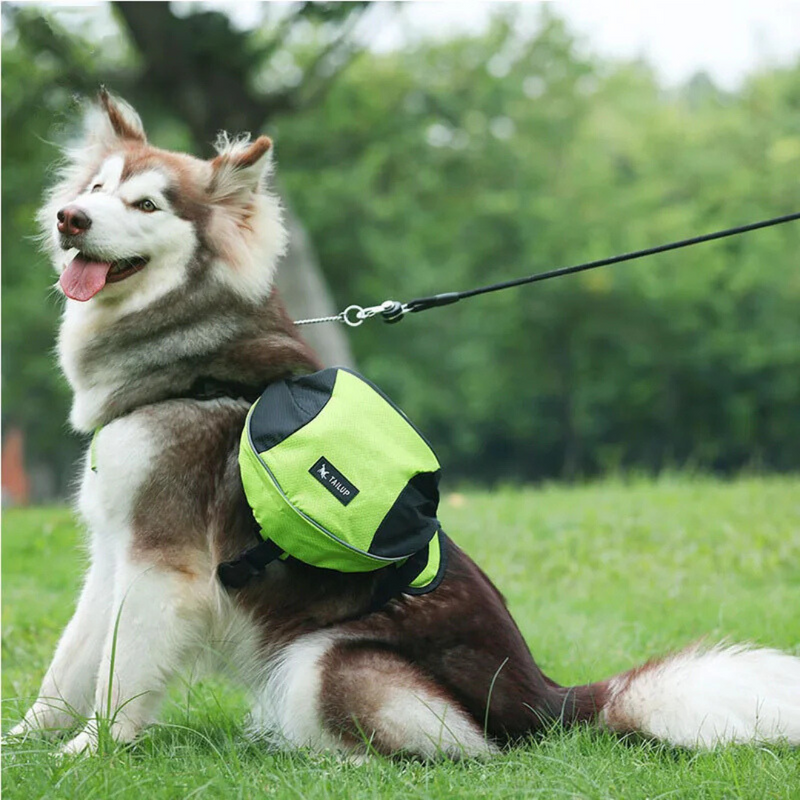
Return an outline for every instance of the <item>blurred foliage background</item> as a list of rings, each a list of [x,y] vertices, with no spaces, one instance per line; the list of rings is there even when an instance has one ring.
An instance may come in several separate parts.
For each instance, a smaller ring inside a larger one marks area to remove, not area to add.
[[[28,463],[43,493],[63,493],[80,443],[65,428],[69,397],[51,356],[60,308],[49,266],[37,250],[33,218],[59,143],[75,124],[73,95],[94,92],[101,81],[138,106],[154,143],[208,155],[216,129],[267,131],[276,141],[278,187],[309,234],[338,307],[461,289],[659,243],[800,209],[800,64],[753,73],[737,91],[721,91],[702,73],[675,90],[662,87],[648,63],[610,61],[586,54],[564,22],[543,5],[535,29],[517,24],[520,10],[503,3],[485,34],[413,43],[389,53],[373,53],[354,33],[369,4],[264,4],[262,23],[251,30],[234,26],[223,12],[179,4],[127,2],[76,13],[6,3],[3,7],[3,273],[3,422],[25,432]],[[614,470],[657,470],[688,466],[728,473],[743,469],[784,471],[800,469],[800,226],[796,223],[709,245],[474,300],[406,319],[399,327],[373,323],[349,334],[358,368],[382,386],[432,439],[449,475],[477,482],[581,477]]]

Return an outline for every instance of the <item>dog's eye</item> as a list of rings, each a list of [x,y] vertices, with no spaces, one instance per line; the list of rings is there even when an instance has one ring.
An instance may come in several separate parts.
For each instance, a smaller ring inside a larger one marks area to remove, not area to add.
[[[135,207],[144,212],[151,213],[158,210],[157,206],[155,204],[151,199],[146,198],[134,203]]]
[[[99,183],[92,186],[91,191],[93,193],[98,191],[102,188],[102,184],[99,184]]]

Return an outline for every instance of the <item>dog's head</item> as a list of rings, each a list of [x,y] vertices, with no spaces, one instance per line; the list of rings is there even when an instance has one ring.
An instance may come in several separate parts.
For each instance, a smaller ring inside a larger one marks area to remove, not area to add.
[[[277,199],[266,191],[264,184],[271,163],[271,142],[267,137],[230,139],[222,133],[217,144],[218,155],[209,161],[152,147],[147,141],[140,118],[129,105],[103,91],[86,112],[82,138],[66,151],[66,163],[38,218],[58,273],[60,289],[73,301],[136,310],[169,293],[209,280],[221,284],[244,298],[256,302],[270,293],[276,260],[285,248],[286,236]]]

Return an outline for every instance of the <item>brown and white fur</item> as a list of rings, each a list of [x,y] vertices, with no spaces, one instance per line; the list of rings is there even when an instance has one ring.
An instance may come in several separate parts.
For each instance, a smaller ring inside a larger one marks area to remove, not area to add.
[[[62,636],[36,702],[11,733],[64,732],[80,717],[90,722],[62,747],[66,753],[91,752],[97,745],[97,719],[107,719],[113,738],[128,743],[153,721],[170,680],[202,656],[241,679],[253,693],[252,729],[276,747],[330,749],[358,759],[370,751],[428,757],[484,756],[553,724],[585,722],[695,748],[730,742],[800,742],[800,659],[772,650],[740,647],[692,648],[594,684],[562,688],[539,670],[496,588],[466,554],[452,544],[445,581],[430,595],[398,597],[378,612],[368,613],[375,575],[344,575],[279,560],[241,591],[226,591],[215,577],[215,567],[254,543],[256,533],[238,475],[237,448],[248,404],[244,399],[188,399],[197,379],[232,380],[257,394],[270,380],[320,367],[286,315],[273,288],[274,268],[286,241],[278,202],[263,186],[271,164],[268,138],[222,140],[211,162],[150,147],[134,110],[104,93],[88,115],[83,139],[73,148],[40,217],[62,281],[74,294],[83,260],[68,268],[77,250],[94,260],[139,265],[127,277],[107,284],[84,302],[67,299],[59,342],[60,363],[73,389],[72,426],[86,434],[102,426],[96,445],[97,472],[84,465],[78,508],[90,532],[91,562],[74,616]],[[67,207],[90,218],[73,228],[58,213]]]

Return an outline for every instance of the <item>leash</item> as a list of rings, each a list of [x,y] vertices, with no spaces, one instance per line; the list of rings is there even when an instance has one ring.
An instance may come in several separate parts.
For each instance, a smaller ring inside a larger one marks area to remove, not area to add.
[[[598,268],[683,248],[793,221],[800,219],[800,212],[798,212],[648,248],[585,263],[556,269],[460,292],[449,292],[413,299],[405,303],[388,299],[379,305],[367,307],[352,304],[336,315],[295,321],[295,326],[333,322],[342,322],[351,327],[358,327],[366,320],[381,314],[387,324],[401,321],[405,315],[455,303],[460,300],[558,277]]]

